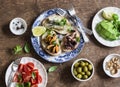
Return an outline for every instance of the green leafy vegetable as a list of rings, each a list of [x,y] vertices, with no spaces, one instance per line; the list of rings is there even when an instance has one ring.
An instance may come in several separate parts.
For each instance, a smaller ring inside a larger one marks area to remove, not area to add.
[[[32,78],[35,79],[36,77],[36,76],[35,72],[32,72]]]
[[[24,51],[27,53],[30,53],[30,47],[28,43],[26,43],[24,47]]]
[[[22,75],[18,75],[18,81],[21,82],[22,82]]]
[[[67,20],[65,19],[67,18],[64,18],[60,21],[54,21],[53,24],[62,26],[66,25]]]
[[[57,66],[51,66],[48,70],[48,72],[52,72],[56,70],[57,68]]]
[[[24,87],[24,84],[20,83],[18,83],[17,82],[16,87]]]
[[[118,20],[119,18],[117,14],[113,14],[112,16],[113,20]]]
[[[14,49],[12,50],[14,50],[14,54],[20,54],[22,51],[22,47],[20,45],[16,45]]]
[[[79,42],[80,42],[80,37],[76,37],[76,41]]]
[[[24,85],[24,87],[31,87],[31,83],[29,82],[25,82]]]

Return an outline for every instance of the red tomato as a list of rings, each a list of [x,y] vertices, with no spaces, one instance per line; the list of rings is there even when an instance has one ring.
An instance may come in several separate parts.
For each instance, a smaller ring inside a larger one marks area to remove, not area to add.
[[[31,84],[33,85],[34,84],[38,84],[36,79],[31,78]]]
[[[32,72],[38,73],[38,69],[34,69]]]
[[[22,75],[23,81],[24,82],[29,82],[31,78],[31,74],[29,73],[24,74]]]
[[[15,73],[14,77],[13,78],[13,82],[18,82],[18,73]]]
[[[32,87],[38,87],[38,85],[36,84],[34,85],[30,86]]]
[[[18,67],[18,72],[22,72],[24,67],[24,64],[20,64]]]
[[[42,82],[42,78],[39,74],[37,79],[38,81],[38,83],[40,83]]]
[[[24,65],[23,69],[25,73],[27,73],[31,72],[31,69],[26,65]]]
[[[32,62],[28,62],[26,65],[32,70],[34,69],[34,64]]]

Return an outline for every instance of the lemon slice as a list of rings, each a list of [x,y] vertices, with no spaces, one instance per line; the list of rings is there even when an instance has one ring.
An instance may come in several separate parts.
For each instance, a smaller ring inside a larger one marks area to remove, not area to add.
[[[105,9],[102,13],[103,18],[108,20],[112,20],[113,18],[112,17],[114,13],[110,11],[105,11]]]
[[[33,35],[37,37],[41,36],[44,32],[45,34],[46,28],[43,26],[36,26],[38,27],[34,27],[32,30]]]

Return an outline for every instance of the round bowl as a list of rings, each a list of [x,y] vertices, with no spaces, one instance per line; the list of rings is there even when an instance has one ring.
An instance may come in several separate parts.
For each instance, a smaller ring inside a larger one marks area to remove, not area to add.
[[[21,35],[25,33],[27,29],[27,24],[25,20],[21,18],[17,17],[18,18],[13,18],[15,19],[11,20],[9,27],[11,32],[16,35]]]
[[[93,63],[89,60],[85,58],[82,58],[75,60],[72,65],[71,70],[71,72],[74,78],[79,81],[87,81],[91,79],[94,73],[94,67]],[[74,66],[77,62],[78,62],[81,61],[87,62],[92,65],[91,75],[86,79],[81,79],[77,78],[73,72]]]
[[[120,77],[120,69],[118,69],[118,72],[116,74],[112,75],[109,70],[106,69],[106,63],[110,61],[111,59],[116,57],[119,58],[120,58],[120,55],[118,54],[111,54],[106,57],[105,58],[103,62],[103,69],[107,76],[108,74],[109,77],[116,78]]]

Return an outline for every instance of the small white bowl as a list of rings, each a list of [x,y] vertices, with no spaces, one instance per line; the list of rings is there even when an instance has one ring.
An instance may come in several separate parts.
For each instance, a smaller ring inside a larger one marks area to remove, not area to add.
[[[11,20],[9,27],[11,32],[16,35],[21,35],[25,33],[27,29],[27,24],[25,20],[21,18],[17,17],[18,18],[13,18],[15,19]]]
[[[107,76],[108,74],[109,77],[116,78],[120,77],[120,69],[117,70],[119,71],[115,74],[113,75],[109,72],[111,71],[106,70],[106,62],[110,61],[113,57],[115,57],[120,58],[120,55],[118,54],[111,54],[109,55],[104,59],[103,64],[103,69]]]
[[[87,81],[91,79],[94,73],[94,68],[93,63],[89,60],[85,58],[81,58],[76,60],[73,62],[71,69],[71,72],[74,78],[79,81]],[[90,77],[86,79],[80,79],[75,76],[73,72],[74,67],[75,63],[79,62],[77,61],[86,61],[91,64],[93,69],[92,68],[92,73]]]

